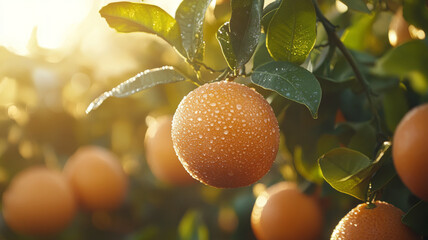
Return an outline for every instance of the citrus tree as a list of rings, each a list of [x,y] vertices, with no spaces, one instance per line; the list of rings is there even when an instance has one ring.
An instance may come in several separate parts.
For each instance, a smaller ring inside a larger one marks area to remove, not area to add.
[[[155,35],[175,51],[176,64],[146,69],[102,94],[89,105],[86,112],[89,116],[103,111],[102,103],[111,97],[125,98],[139,92],[147,93],[155,88],[174,86],[166,92],[174,111],[151,121],[145,137],[147,167],[162,184],[144,177],[127,181],[116,163],[109,164],[112,156],[104,154],[109,174],[95,174],[101,167],[94,163],[89,172],[87,156],[104,150],[88,148],[92,153],[76,153],[64,171],[72,183],[74,191],[82,191],[77,203],[85,205],[85,191],[93,203],[104,199],[99,193],[109,194],[109,187],[117,185],[119,193],[113,203],[107,203],[103,209],[117,208],[122,201],[126,202],[125,209],[120,209],[118,215],[126,213],[130,224],[120,236],[129,239],[244,239],[421,239],[428,236],[428,150],[426,143],[428,132],[428,39],[428,1],[418,0],[278,0],[266,2],[262,0],[182,0],[173,17],[159,6],[144,3],[112,2],[98,11],[110,27],[120,33],[142,32]],[[100,185],[93,187],[83,179],[82,171]],[[142,56],[159,61],[160,56]],[[86,208],[96,210],[100,203],[93,207],[88,203]],[[191,83],[192,87],[181,87],[181,83]],[[153,111],[160,106],[152,100]],[[83,167],[76,171],[78,160]],[[185,97],[180,96],[184,88],[187,92]],[[126,111],[139,112],[138,107]],[[118,176],[117,182],[108,176]]]
[[[108,97],[125,97],[156,85],[189,80],[201,89],[218,81],[240,82],[254,88],[265,96],[276,114],[282,138],[278,148],[292,156],[292,161],[284,164],[291,166],[297,173],[295,180],[302,185],[308,182],[321,187],[321,196],[331,198],[330,204],[338,204],[336,191],[347,194],[376,208],[375,200],[380,199],[391,203],[406,211],[401,221],[419,234],[427,234],[427,227],[426,177],[417,178],[427,170],[428,162],[424,139],[427,134],[428,119],[421,117],[419,131],[402,130],[392,143],[395,130],[402,117],[412,108],[427,101],[428,75],[426,64],[428,57],[428,44],[424,33],[428,30],[428,9],[426,1],[374,1],[355,0],[345,1],[277,0],[265,5],[263,0],[243,0],[219,1],[216,6],[219,27],[217,31],[208,31],[203,22],[211,1],[183,0],[173,17],[157,6],[142,3],[120,2],[108,4],[99,11],[110,27],[120,32],[143,32],[155,34],[171,45],[185,63],[185,67],[168,66],[146,70],[98,97],[87,109],[88,113],[99,106]],[[218,157],[218,162],[203,161],[208,158],[203,146],[188,147],[192,138],[204,142],[202,134],[208,130],[202,127],[203,123],[222,124],[212,120],[227,111],[214,107],[228,101],[238,104],[246,102],[237,94],[223,94],[224,87],[212,92],[217,97],[211,99],[212,111],[224,111],[196,119],[202,100],[178,108],[180,112],[172,131],[175,150],[184,166],[194,177],[207,184],[219,187],[234,187],[252,184],[267,172],[247,181],[235,183],[230,177],[236,167],[229,164],[231,152],[238,147],[245,145],[247,139],[233,138],[225,132],[227,141],[237,141],[221,148],[226,152],[210,153]],[[216,69],[204,52],[212,51],[213,38],[217,41],[224,59],[216,60],[227,64],[224,69]],[[265,161],[259,156],[249,156],[239,166],[246,176],[253,176],[252,161]],[[331,13],[332,5],[338,5],[342,8],[349,8],[347,14]],[[256,149],[259,153],[271,146],[256,141]],[[192,126],[188,132],[173,129],[178,124]],[[187,160],[181,145],[187,145],[186,155],[199,155]],[[418,165],[419,172],[410,172],[414,162],[422,162]],[[231,131],[237,131],[243,124],[231,124]],[[217,164],[225,171],[214,171],[211,164]],[[397,171],[408,176],[396,176]],[[211,141],[210,148],[218,146]],[[413,181],[411,186],[407,186],[407,181]],[[385,43],[388,39],[393,47]],[[407,144],[415,147],[401,147]],[[201,120],[202,125],[194,125]],[[393,157],[398,164],[393,165]],[[301,189],[308,192],[312,188]],[[251,149],[238,149],[247,152]],[[256,169],[264,168],[257,164]]]

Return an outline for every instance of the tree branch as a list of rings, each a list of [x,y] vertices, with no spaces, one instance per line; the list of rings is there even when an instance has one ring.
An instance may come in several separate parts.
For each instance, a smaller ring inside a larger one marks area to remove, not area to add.
[[[331,23],[323,14],[320,9],[316,0],[312,0],[315,8],[316,13],[318,20],[322,23],[325,30],[326,30],[330,45],[336,46],[342,53],[346,60],[350,65],[355,75],[357,81],[359,82],[363,89],[369,103],[375,121],[377,132],[383,136],[381,125],[381,120],[376,107],[374,103],[374,97],[373,99],[374,94],[367,81],[365,77],[360,70],[356,62],[353,57],[349,51],[340,39],[336,32],[336,26]]]

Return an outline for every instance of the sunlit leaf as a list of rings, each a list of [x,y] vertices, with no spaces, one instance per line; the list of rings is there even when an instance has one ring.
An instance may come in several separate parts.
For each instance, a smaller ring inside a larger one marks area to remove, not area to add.
[[[351,9],[359,11],[366,13],[370,13],[370,11],[367,6],[363,0],[339,0],[342,2],[346,5]]]
[[[162,38],[177,49],[180,53],[184,53],[179,26],[175,19],[162,9],[157,6],[142,3],[120,2],[114,2],[103,7],[100,11],[101,16],[105,18],[109,25],[111,27],[115,29],[119,32],[145,32],[155,34]]]
[[[255,69],[251,77],[252,82],[264,88],[272,90],[278,93],[284,97],[291,100],[305,105],[310,111],[313,117],[316,118],[321,99],[321,87],[314,75],[305,69],[297,65],[287,62],[270,62]]]
[[[298,146],[294,149],[294,153],[293,157],[295,166],[298,173],[302,175],[306,180],[317,183],[322,183],[323,179],[320,169],[316,161],[308,161],[308,159],[303,156],[302,147]]]
[[[375,20],[375,15],[365,15],[360,16],[362,17],[355,21],[355,24],[351,25],[350,27],[346,29],[341,39],[345,45],[347,47],[353,50],[364,51],[369,44],[367,36],[371,33],[373,24]]]
[[[330,151],[319,158],[319,164],[323,175],[326,181],[334,188],[339,191],[355,197],[361,200],[365,200],[369,184],[370,179],[369,179],[371,171],[368,171],[372,161],[368,157],[361,153],[347,148],[337,148]]]
[[[230,23],[230,39],[234,53],[236,57],[237,62],[235,67],[239,68],[246,64],[252,56],[257,45],[261,31],[261,19],[263,4],[264,0],[231,0],[232,13]]]
[[[87,108],[86,113],[88,113],[93,110],[99,107],[107,98],[112,97],[126,97],[133,94],[143,90],[157,85],[181,81],[188,79],[172,67],[166,66],[160,68],[148,70],[142,72],[120,84],[116,87],[109,91],[105,92],[93,101]]]
[[[420,201],[415,205],[403,216],[402,221],[405,224],[414,230],[415,232],[425,236],[428,235],[428,202],[424,201]]]
[[[374,161],[371,160],[365,155],[360,152],[347,148],[337,148],[328,152],[319,158],[319,165],[324,178],[332,187],[339,191],[350,195],[362,200],[366,200],[368,189],[373,176],[390,156],[391,148],[391,142],[385,142],[381,147]],[[377,191],[392,179],[388,178],[384,179],[378,179],[376,185],[376,189],[372,189],[372,191]]]
[[[227,22],[221,26],[218,30],[216,36],[222,50],[222,52],[228,65],[230,69],[234,69],[236,66],[237,62],[236,57],[234,53],[230,38],[230,26],[229,22]]]
[[[187,58],[192,61],[195,57],[198,60],[202,60],[204,47],[203,34],[203,25],[204,21],[205,13],[211,1],[212,0],[183,0],[179,6],[176,12],[176,16],[175,18],[179,25],[180,26],[182,42],[184,48],[187,54]]]
[[[267,48],[274,59],[278,61],[287,61],[299,64],[303,63],[315,44],[316,36],[316,15],[311,0],[302,0],[298,1],[292,0],[283,0],[280,6],[270,22],[267,33]]]

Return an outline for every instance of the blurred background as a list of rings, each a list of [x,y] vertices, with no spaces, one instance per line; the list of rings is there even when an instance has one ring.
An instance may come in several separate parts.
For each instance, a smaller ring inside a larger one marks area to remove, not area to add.
[[[199,184],[181,187],[173,186],[158,181],[149,170],[144,156],[144,139],[149,122],[158,116],[173,113],[180,100],[195,86],[187,81],[155,87],[127,98],[109,98],[101,107],[87,115],[85,111],[90,102],[102,93],[144,70],[169,65],[175,66],[183,71],[188,70],[184,62],[169,45],[153,35],[141,33],[118,33],[110,28],[98,12],[101,7],[113,1],[101,0],[0,0],[0,194],[4,191],[15,174],[29,166],[40,165],[61,170],[67,159],[81,146],[91,144],[107,147],[118,156],[124,170],[129,177],[130,185],[126,200],[121,208],[112,212],[80,212],[71,225],[54,239],[177,239],[177,235],[184,239],[187,231],[198,231],[201,239],[254,239],[250,226],[250,214],[256,196],[268,186],[278,181],[296,179],[297,175],[290,162],[290,155],[283,148],[270,172],[257,184],[239,189],[221,190]],[[213,2],[207,13],[204,28],[207,46],[204,63],[214,69],[221,69],[227,67],[213,33],[230,17],[228,2],[218,0]],[[357,50],[366,50],[375,55],[382,55],[389,47],[387,28],[394,11],[385,11],[376,21],[365,40],[346,43]],[[338,1],[321,1],[328,17],[341,24],[342,31],[349,23],[365,18],[361,15],[348,13],[346,7]],[[345,195],[336,193],[340,210],[330,214],[334,222],[355,205],[356,201]],[[159,5],[173,16],[180,0],[154,0],[143,2]],[[34,239],[13,233],[6,225],[0,215],[0,239]],[[326,237],[331,231],[332,225],[325,228]],[[204,75],[211,77],[208,71]]]

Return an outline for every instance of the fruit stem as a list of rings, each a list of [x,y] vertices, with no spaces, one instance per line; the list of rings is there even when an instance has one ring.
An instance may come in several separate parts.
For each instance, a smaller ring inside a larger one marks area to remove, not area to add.
[[[316,0],[312,0],[315,8],[316,14],[318,19],[322,24],[327,33],[330,45],[335,45],[342,53],[346,60],[350,65],[355,75],[356,79],[362,87],[364,91],[370,106],[373,116],[375,120],[376,128],[378,133],[382,134],[381,125],[381,120],[376,108],[374,104],[374,100],[373,96],[375,95],[369,85],[365,77],[360,70],[356,62],[353,57],[349,51],[343,43],[338,36],[336,32],[336,26],[331,23],[322,13]]]

